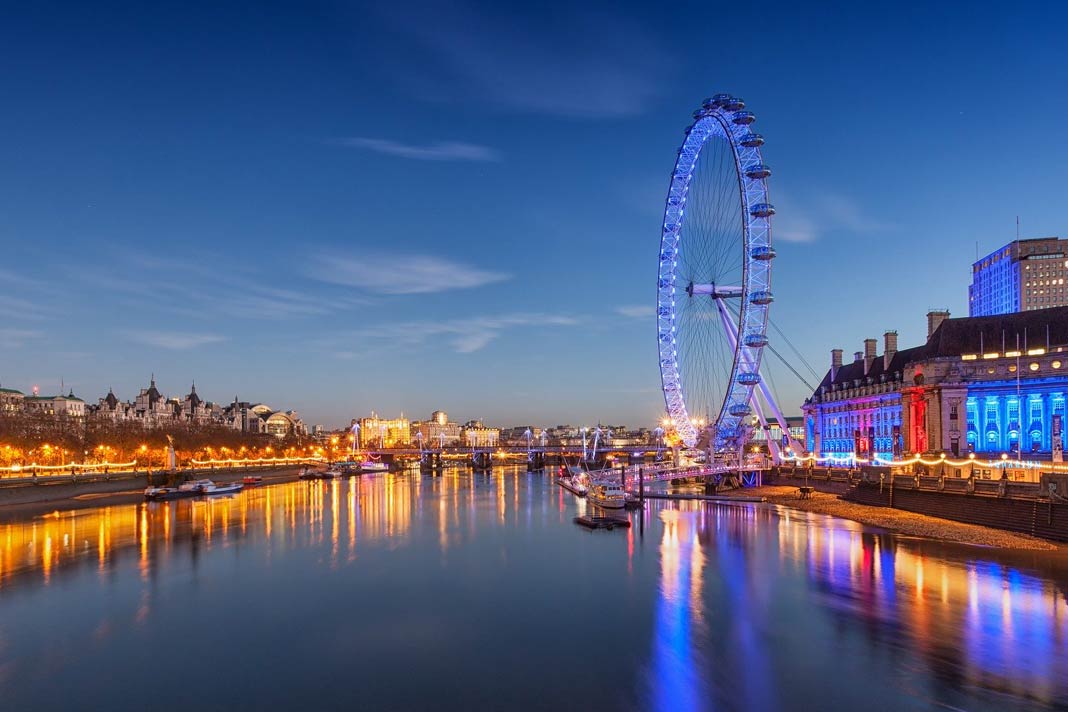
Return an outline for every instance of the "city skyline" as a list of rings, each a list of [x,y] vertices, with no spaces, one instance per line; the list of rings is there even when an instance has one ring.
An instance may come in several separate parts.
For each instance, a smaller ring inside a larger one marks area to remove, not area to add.
[[[193,382],[225,403],[235,395],[295,407],[308,422],[337,427],[368,412],[423,414],[442,407],[502,424],[609,421],[643,426],[663,417],[653,322],[659,224],[675,150],[700,99],[723,90],[743,96],[756,113],[773,179],[776,304],[770,314],[819,374],[828,367],[831,347],[859,348],[863,339],[897,328],[903,347],[924,343],[925,313],[936,306],[965,317],[972,261],[1013,240],[1019,215],[1022,237],[1066,236],[1060,188],[1068,177],[1068,149],[1058,122],[1068,102],[1060,91],[1068,75],[1055,35],[1061,8],[971,6],[967,19],[951,8],[733,9],[736,27],[759,27],[761,35],[716,31],[722,10],[698,5],[678,8],[690,23],[638,6],[606,16],[599,9],[513,10],[428,4],[413,8],[321,6],[316,14],[275,7],[253,17],[230,5],[207,9],[65,8],[61,24],[44,8],[21,8],[0,33],[10,66],[33,66],[33,81],[15,71],[0,79],[12,110],[0,116],[7,156],[0,178],[7,204],[0,214],[0,386],[57,393],[61,381],[90,403],[109,391],[136,393],[151,372],[177,394]],[[1040,163],[1008,132],[990,131],[990,106],[1027,113],[1028,135],[1044,141]],[[769,358],[769,371],[788,415],[796,415],[810,389]]]

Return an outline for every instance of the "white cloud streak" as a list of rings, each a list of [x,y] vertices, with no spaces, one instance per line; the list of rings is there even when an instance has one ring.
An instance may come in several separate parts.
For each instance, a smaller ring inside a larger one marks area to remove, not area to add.
[[[159,348],[170,350],[187,350],[207,345],[218,343],[225,341],[226,337],[213,334],[178,332],[150,331],[131,331],[126,334],[129,339],[136,342]]]
[[[616,307],[616,313],[629,318],[645,318],[652,317],[655,313],[655,308],[651,305],[629,305]]]
[[[359,288],[373,293],[399,295],[404,294],[426,294],[461,289],[467,289],[504,281],[510,278],[508,274],[490,271],[442,258],[426,255],[373,254],[355,258],[330,257],[322,256],[315,261],[308,272],[308,276],[330,283]]]
[[[773,224],[773,239],[795,243],[805,243],[814,242],[832,232],[868,233],[885,231],[893,226],[867,215],[859,204],[850,197],[834,192],[823,192],[813,195],[800,202],[777,191],[775,199],[777,211]]]
[[[430,161],[452,161],[495,162],[501,160],[500,154],[495,150],[485,146],[461,142],[446,141],[423,145],[403,143],[387,139],[364,137],[350,137],[336,140],[337,145],[367,150],[386,155],[415,160]]]
[[[422,345],[430,341],[443,341],[457,353],[468,354],[480,351],[511,329],[527,327],[569,327],[579,324],[578,320],[570,316],[535,313],[515,313],[501,315],[439,321],[414,321],[383,324],[353,331],[341,340],[331,338],[328,347],[337,347],[339,357],[351,357],[356,355],[350,347],[355,344],[377,348],[384,346],[403,350]]]

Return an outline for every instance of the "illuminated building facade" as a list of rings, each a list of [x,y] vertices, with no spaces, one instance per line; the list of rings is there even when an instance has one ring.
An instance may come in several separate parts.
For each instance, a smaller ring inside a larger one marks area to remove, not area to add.
[[[1061,461],[1066,443],[1065,399],[1068,392],[1068,306],[1000,315],[951,319],[946,311],[928,314],[928,340],[923,345],[898,352],[895,332],[886,332],[882,356],[876,354],[876,339],[866,339],[864,351],[857,351],[853,363],[842,364],[842,350],[833,349],[831,367],[804,407],[806,447],[811,454],[847,461],[875,459],[885,462],[913,454],[959,456],[974,452],[989,458],[1005,455],[1033,460]]]
[[[432,413],[430,420],[413,422],[411,426],[411,432],[412,438],[419,439],[418,435],[422,435],[422,442],[426,447],[457,446],[461,440],[461,426],[457,423],[450,422],[446,412],[438,410]]]
[[[0,387],[0,414],[9,414],[23,412],[25,396],[21,391]]]
[[[497,446],[500,438],[500,430],[497,428],[488,428],[480,421],[468,421],[464,426],[462,430],[462,444],[467,447],[472,447],[476,448],[481,447],[488,448]]]
[[[75,396],[71,390],[69,395],[47,396],[36,395],[24,397],[23,404],[25,412],[51,416],[63,416],[80,419],[86,417],[86,405],[84,401]]]
[[[969,316],[984,316],[1024,311],[1032,311],[1068,305],[1068,284],[1068,239],[1050,237],[1014,241],[974,263],[972,283],[969,288]]]
[[[399,418],[391,419],[381,418],[373,411],[371,416],[359,419],[359,435],[361,447],[406,447],[410,445],[411,441],[410,423],[402,414]]]

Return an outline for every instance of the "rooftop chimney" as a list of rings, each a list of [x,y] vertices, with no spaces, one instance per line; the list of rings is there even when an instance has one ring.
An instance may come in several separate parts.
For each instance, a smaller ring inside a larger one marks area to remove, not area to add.
[[[864,351],[856,351],[854,354],[854,362],[857,363],[862,362],[864,358]]]
[[[896,331],[891,330],[884,333],[884,371],[888,371],[891,363],[898,350],[897,335]]]
[[[928,341],[942,323],[944,321],[950,317],[950,312],[947,310],[932,310],[927,313],[927,317],[928,331],[927,336]]]
[[[873,338],[868,338],[864,340],[864,360],[865,366],[864,370],[865,374],[868,374],[875,359],[877,354],[877,340]]]
[[[834,380],[839,369],[841,368],[843,359],[843,349],[832,349],[831,354],[831,380]]]

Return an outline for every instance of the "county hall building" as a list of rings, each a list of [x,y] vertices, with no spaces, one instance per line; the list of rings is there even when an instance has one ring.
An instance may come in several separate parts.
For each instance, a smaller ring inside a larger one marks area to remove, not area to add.
[[[929,312],[927,343],[899,351],[896,332],[885,332],[881,355],[876,339],[865,339],[863,350],[855,353],[852,362],[844,363],[842,349],[832,349],[831,367],[802,408],[805,420],[805,445],[810,454],[847,461],[878,459],[884,463],[916,455],[958,457],[973,453],[986,459],[1009,457],[1042,461],[1061,461],[1066,444],[1065,399],[1068,394],[1068,306],[993,315],[953,319],[946,311]]]

